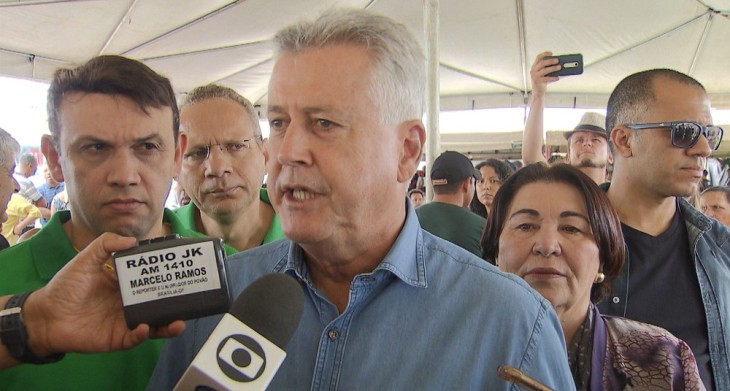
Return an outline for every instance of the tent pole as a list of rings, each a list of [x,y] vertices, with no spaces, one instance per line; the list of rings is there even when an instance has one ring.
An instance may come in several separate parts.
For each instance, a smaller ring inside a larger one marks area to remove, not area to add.
[[[137,5],[138,0],[134,0],[128,7],[125,13],[119,21],[117,25],[104,44],[98,53],[98,55],[103,55],[110,44],[121,28],[125,22],[130,16],[134,7]]]
[[[624,48],[620,50],[609,54],[590,63],[584,63],[584,70],[587,68],[596,64],[615,57],[627,52],[631,51],[641,46],[663,37],[681,29],[703,18],[707,13],[712,12],[707,10],[707,12],[692,18],[680,24],[658,34],[654,36],[632,45]]]
[[[688,75],[692,75],[697,62],[699,58],[700,53],[703,47],[713,21],[713,13],[707,13],[708,17],[702,33],[701,37],[699,41],[690,66],[688,71]]]
[[[177,33],[178,32],[185,30],[199,23],[215,16],[239,4],[243,0],[233,0],[233,1],[221,7],[180,26],[148,40],[136,46],[121,53],[122,56],[129,56],[133,52]]]
[[[433,188],[430,181],[430,172],[433,162],[440,152],[440,142],[439,119],[440,105],[439,98],[440,94],[439,83],[439,0],[425,0],[424,15],[425,38],[427,71],[426,100],[426,112],[427,116],[426,123],[426,167],[425,171],[426,199],[430,201],[433,197]]]
[[[525,92],[519,88],[497,80],[468,71],[443,62],[440,62],[439,64],[441,68],[447,69],[460,74],[473,78],[498,85],[510,89],[514,90],[518,92]]]
[[[528,89],[527,83],[528,77],[528,68],[529,66],[527,61],[526,46],[526,36],[524,20],[524,7],[523,0],[516,0],[517,18],[519,42],[520,46],[520,55],[522,74],[523,88],[521,92],[526,96]]]

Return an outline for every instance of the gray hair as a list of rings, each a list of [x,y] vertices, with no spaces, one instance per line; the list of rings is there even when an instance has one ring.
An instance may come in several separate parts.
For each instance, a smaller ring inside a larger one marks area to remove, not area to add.
[[[17,156],[20,152],[20,145],[18,141],[14,138],[8,132],[1,128],[0,129],[0,164],[4,165],[11,161],[14,162]]]
[[[33,154],[27,153],[22,155],[19,158],[19,164],[24,165],[36,166],[37,168],[37,160],[36,158]]]
[[[312,22],[303,22],[280,30],[274,37],[275,49],[278,57],[286,53],[296,53],[309,49],[316,49],[338,44],[347,44],[361,46],[367,49],[373,60],[374,65],[370,91],[370,95],[381,111],[380,121],[384,124],[397,124],[408,120],[421,119],[424,113],[425,73],[425,58],[421,46],[405,26],[390,19],[364,10],[333,9],[324,13]]]
[[[261,129],[257,114],[251,102],[231,88],[215,84],[209,84],[203,86],[197,87],[188,93],[180,107],[180,112],[186,107],[209,99],[218,98],[228,99],[238,104],[244,108],[250,121],[253,126],[254,136],[259,142],[261,138]]]

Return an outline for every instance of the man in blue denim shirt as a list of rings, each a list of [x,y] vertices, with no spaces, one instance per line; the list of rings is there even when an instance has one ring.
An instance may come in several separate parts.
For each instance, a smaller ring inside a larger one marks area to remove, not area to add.
[[[612,182],[606,193],[619,214],[629,253],[629,260],[614,283],[611,295],[600,305],[601,312],[608,315],[617,315],[661,326],[688,343],[695,355],[701,377],[707,389],[730,390],[730,338],[727,328],[730,323],[730,231],[720,223],[704,216],[682,198],[694,194],[702,177],[707,157],[718,147],[723,133],[719,127],[711,126],[710,102],[703,86],[691,77],[672,70],[659,69],[636,73],[622,80],[613,91],[608,103],[607,126],[615,163]]]
[[[286,350],[288,355],[269,389],[442,389],[505,390],[513,386],[497,377],[496,367],[509,363],[558,391],[574,389],[560,326],[550,304],[516,277],[502,273],[477,257],[422,230],[411,205],[405,198],[407,185],[423,153],[425,134],[422,118],[425,76],[423,51],[404,26],[364,11],[330,11],[312,23],[296,25],[279,32],[275,38],[278,55],[269,86],[268,111],[271,133],[267,148],[269,193],[288,239],[229,257],[229,278],[234,297],[259,276],[272,272],[288,273],[299,281],[305,293],[304,315]],[[190,321],[183,337],[169,341],[148,388],[154,390],[172,389],[221,316]]]

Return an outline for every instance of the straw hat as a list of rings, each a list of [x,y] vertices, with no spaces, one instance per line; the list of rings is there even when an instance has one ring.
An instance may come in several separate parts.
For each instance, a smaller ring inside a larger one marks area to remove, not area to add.
[[[600,113],[594,112],[587,112],[583,114],[583,115],[578,125],[574,129],[573,131],[565,132],[564,135],[567,141],[576,131],[583,131],[597,133],[603,137],[607,138],[605,127],[606,117]]]

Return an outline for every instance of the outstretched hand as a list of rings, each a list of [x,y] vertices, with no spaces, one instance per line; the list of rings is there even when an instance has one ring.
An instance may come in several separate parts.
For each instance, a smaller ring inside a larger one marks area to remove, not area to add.
[[[30,295],[24,307],[23,314],[30,340],[31,347],[38,356],[45,356],[61,352],[103,352],[133,348],[150,338],[177,336],[184,331],[185,325],[184,321],[176,321],[166,326],[151,328],[145,324],[138,325],[134,330],[129,330],[126,324],[116,274],[113,267],[112,253],[132,247],[136,244],[135,238],[121,236],[111,233],[105,233],[91,243],[53,277],[48,285]]]
[[[559,64],[558,66],[559,60],[555,58],[547,59],[544,57],[552,56],[552,52],[547,51],[537,55],[536,59],[531,68],[530,72],[532,84],[532,94],[545,94],[547,89],[547,85],[560,79],[558,76],[546,76],[547,74],[558,71],[562,68]]]

